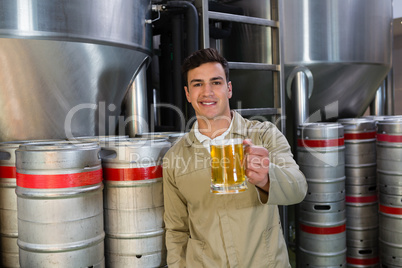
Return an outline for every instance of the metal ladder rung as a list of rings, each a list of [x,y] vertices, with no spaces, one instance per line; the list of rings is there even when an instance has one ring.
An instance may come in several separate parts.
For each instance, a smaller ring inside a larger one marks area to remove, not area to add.
[[[222,21],[240,22],[241,23],[257,25],[262,26],[279,28],[279,23],[278,21],[270,20],[259,18],[232,14],[219,12],[209,11],[208,12],[209,19],[214,19]]]
[[[280,71],[280,65],[267,64],[263,63],[259,63],[241,62],[228,62],[229,64],[229,68],[232,69],[252,70],[265,70],[276,71]]]

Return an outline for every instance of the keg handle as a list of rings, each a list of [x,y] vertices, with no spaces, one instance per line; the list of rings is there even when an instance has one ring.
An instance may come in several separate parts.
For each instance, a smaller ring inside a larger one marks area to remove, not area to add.
[[[10,160],[11,158],[11,154],[9,152],[1,151],[0,152],[0,160]]]
[[[98,158],[102,160],[103,159],[113,159],[117,157],[117,152],[114,150],[106,149],[102,148],[99,152],[98,154]]]

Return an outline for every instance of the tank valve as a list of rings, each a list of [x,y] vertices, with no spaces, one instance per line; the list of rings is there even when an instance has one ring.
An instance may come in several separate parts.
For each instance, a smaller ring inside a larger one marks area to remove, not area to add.
[[[151,24],[156,21],[160,19],[160,11],[162,11],[166,9],[166,6],[164,5],[152,5],[151,9],[152,9],[153,12],[158,12],[158,17],[155,19],[154,20],[150,19],[146,19],[145,22],[147,24]]]

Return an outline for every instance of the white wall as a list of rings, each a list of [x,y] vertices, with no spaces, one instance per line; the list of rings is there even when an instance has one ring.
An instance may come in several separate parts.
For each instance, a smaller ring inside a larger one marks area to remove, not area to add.
[[[402,16],[402,0],[393,0],[393,18],[401,18]]]

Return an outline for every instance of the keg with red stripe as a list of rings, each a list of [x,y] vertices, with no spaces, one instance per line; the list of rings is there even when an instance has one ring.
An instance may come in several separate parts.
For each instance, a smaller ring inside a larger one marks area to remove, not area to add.
[[[346,265],[346,229],[345,206],[344,201],[321,203],[303,201],[299,206],[299,235],[300,267],[340,267]]]
[[[382,265],[389,265],[393,267],[402,267],[402,189],[401,185],[402,177],[402,120],[395,117],[390,118],[377,122],[377,170],[378,182],[380,190],[379,193],[379,204],[380,258]]]
[[[17,242],[18,235],[17,214],[17,197],[15,193],[16,185],[15,151],[21,143],[7,142],[2,142],[0,145],[0,194],[1,198],[0,205],[0,248],[1,250],[0,267],[19,267],[19,258]]]
[[[383,267],[388,267],[385,265],[389,265],[389,267],[402,267],[402,196],[381,194],[380,196],[379,209],[379,226],[380,234],[379,238],[380,242],[380,257]]]
[[[345,196],[345,173],[344,136],[343,125],[336,123],[309,123],[299,126],[298,133],[297,161],[308,182],[308,192],[305,198],[306,201],[319,202],[334,202],[344,200]]]
[[[27,140],[23,141],[0,142],[0,147],[0,222],[0,267],[19,267],[19,250],[17,244],[18,231],[17,206],[17,195],[15,194],[16,186],[16,175],[15,150],[22,144],[44,142],[48,142],[51,140]]]
[[[376,122],[367,118],[345,118],[338,121],[344,126],[345,136],[345,155],[346,193],[346,209],[347,227],[348,265],[355,268],[358,263],[359,267],[373,267],[372,265],[378,265],[379,261],[372,264],[373,260],[379,260],[378,255],[373,258],[372,254],[378,253],[378,214],[377,209],[378,205],[377,196],[376,167]],[[367,254],[361,254],[367,251]]]
[[[379,262],[378,248],[376,247],[362,248],[348,247],[347,254],[347,267],[360,268],[366,267],[373,268],[378,268],[379,266],[380,260]]]
[[[344,118],[337,121],[342,124],[344,128],[345,152],[345,162],[346,168],[351,167],[363,167],[367,165],[370,166],[376,163],[376,126],[375,121],[361,118]]]
[[[378,246],[379,225],[378,218],[378,197],[376,187],[376,185],[346,185],[346,196],[345,200],[346,204],[346,212],[347,224],[346,228],[347,240],[347,259],[348,267],[378,267],[379,263]]]
[[[402,144],[402,119],[389,119],[389,120],[378,121],[377,140],[377,160],[378,182],[380,187],[380,191],[386,194],[402,195]]]
[[[162,158],[172,144],[165,139],[132,138],[125,141],[116,142],[112,145],[105,144],[102,149],[104,155],[102,159],[105,187],[105,200],[104,204],[105,214],[105,227],[106,237],[105,241],[106,249],[105,255],[107,265],[113,267],[158,267],[166,265],[166,250],[164,242],[164,232],[163,215],[164,211],[162,181]]]
[[[18,235],[19,256],[21,267],[104,267],[104,250],[103,197],[102,168],[99,154],[100,146],[96,143],[72,143],[66,142],[52,143],[33,143],[21,145],[16,151],[16,186],[18,214]]]

